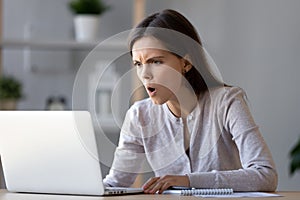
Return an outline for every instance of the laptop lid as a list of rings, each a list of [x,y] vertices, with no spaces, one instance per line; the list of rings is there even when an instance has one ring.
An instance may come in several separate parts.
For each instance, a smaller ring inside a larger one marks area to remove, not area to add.
[[[0,152],[6,184],[8,191],[17,192],[48,193],[67,194],[90,195],[104,195],[104,190],[94,131],[90,114],[86,111],[0,111]]]

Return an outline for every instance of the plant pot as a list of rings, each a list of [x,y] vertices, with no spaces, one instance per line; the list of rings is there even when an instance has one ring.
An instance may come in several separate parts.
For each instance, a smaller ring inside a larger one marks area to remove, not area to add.
[[[1,100],[0,101],[0,110],[16,110],[17,106],[17,100],[13,99],[3,99]]]
[[[75,37],[77,41],[97,41],[99,38],[99,27],[100,19],[99,15],[76,15],[74,18]]]

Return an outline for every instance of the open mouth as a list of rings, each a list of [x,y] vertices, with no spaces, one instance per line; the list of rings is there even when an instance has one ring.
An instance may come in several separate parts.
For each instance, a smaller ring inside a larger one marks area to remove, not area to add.
[[[157,90],[156,89],[156,88],[148,86],[147,89],[149,96],[151,97],[155,95]]]
[[[153,91],[154,93],[156,89],[152,87],[147,87],[147,90],[151,92],[152,93]]]

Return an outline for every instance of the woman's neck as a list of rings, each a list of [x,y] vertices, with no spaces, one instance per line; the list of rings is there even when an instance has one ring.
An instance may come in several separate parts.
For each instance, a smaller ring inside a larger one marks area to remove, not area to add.
[[[182,88],[177,96],[174,95],[174,99],[170,99],[167,103],[167,105],[170,111],[177,117],[187,118],[185,117],[189,114],[190,114],[197,104],[198,100],[197,97],[194,92],[185,87],[183,88]]]

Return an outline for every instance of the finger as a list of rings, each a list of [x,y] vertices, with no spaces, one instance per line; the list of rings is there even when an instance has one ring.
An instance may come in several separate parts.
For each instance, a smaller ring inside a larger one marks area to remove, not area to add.
[[[160,187],[160,183],[156,182],[154,183],[153,184],[149,186],[147,190],[144,191],[147,193],[152,194],[156,193],[159,189]]]
[[[154,184],[153,183],[153,188],[149,190],[150,195],[151,194],[155,194],[158,190],[159,192],[160,188],[164,185],[164,182],[158,181]]]
[[[151,178],[144,184],[142,188],[145,190],[151,189],[152,188],[154,183],[158,181],[156,180],[159,180],[159,177],[153,177]]]
[[[165,182],[161,187],[158,192],[160,194],[164,192],[162,191],[164,191],[173,185],[169,182]]]
[[[148,188],[156,182],[157,182],[158,179],[159,181],[159,177],[153,177],[149,179],[143,186],[144,190],[146,188]]]

